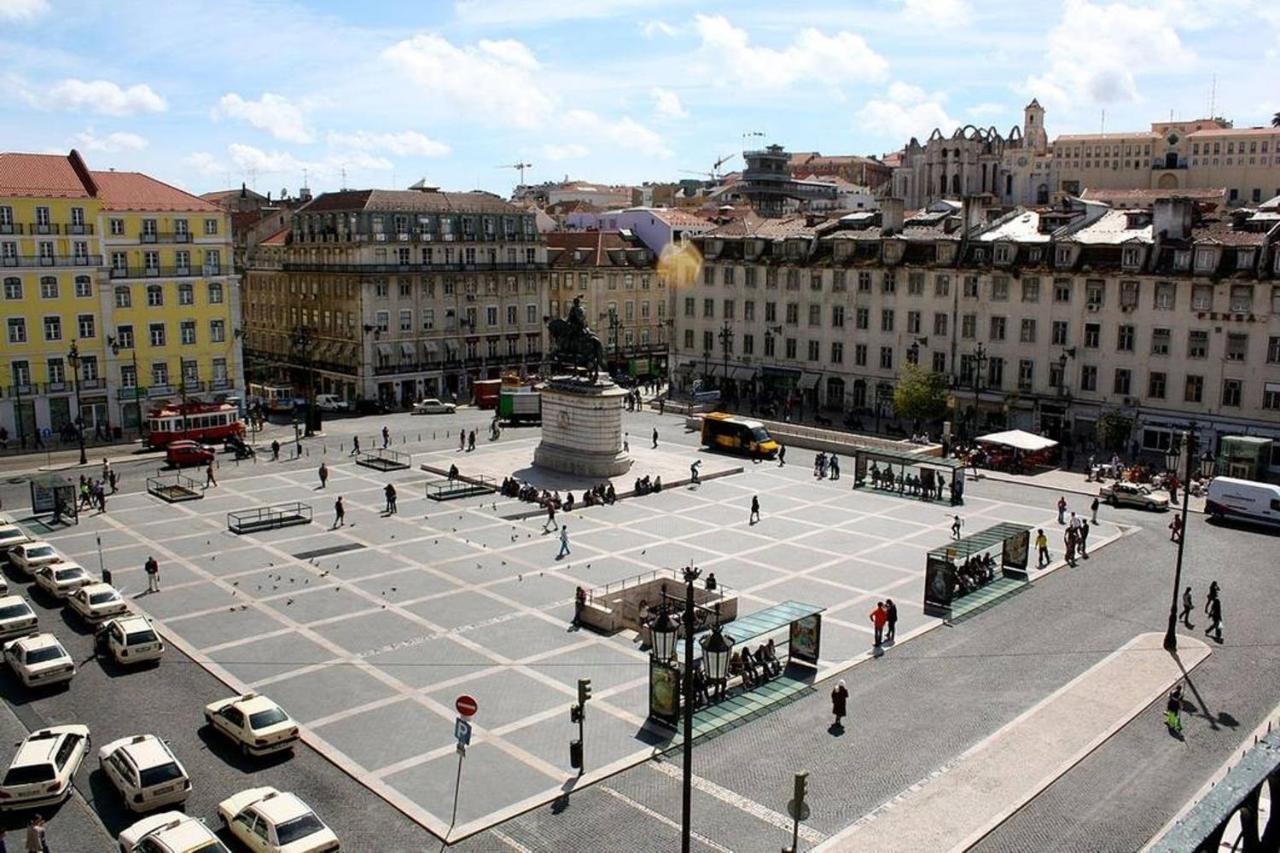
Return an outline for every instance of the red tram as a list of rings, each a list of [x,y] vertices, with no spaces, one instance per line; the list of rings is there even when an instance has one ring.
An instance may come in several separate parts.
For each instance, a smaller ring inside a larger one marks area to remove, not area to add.
[[[200,442],[220,442],[232,436],[243,437],[245,433],[245,425],[240,418],[237,407],[231,404],[189,402],[184,404],[162,406],[149,412],[146,419],[144,443],[150,447],[160,449],[177,440],[192,440]]]

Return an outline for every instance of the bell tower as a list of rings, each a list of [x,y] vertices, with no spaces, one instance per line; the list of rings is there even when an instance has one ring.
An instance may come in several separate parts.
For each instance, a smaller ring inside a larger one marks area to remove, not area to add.
[[[1045,109],[1034,98],[1024,109],[1023,140],[1025,146],[1038,153],[1044,153],[1047,149],[1047,134],[1044,127]]]

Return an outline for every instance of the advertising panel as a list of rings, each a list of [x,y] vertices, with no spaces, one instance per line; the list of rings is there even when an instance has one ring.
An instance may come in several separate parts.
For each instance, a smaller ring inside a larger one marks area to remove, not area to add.
[[[821,614],[813,614],[801,618],[791,623],[789,643],[790,658],[817,666],[820,650],[821,628]]]

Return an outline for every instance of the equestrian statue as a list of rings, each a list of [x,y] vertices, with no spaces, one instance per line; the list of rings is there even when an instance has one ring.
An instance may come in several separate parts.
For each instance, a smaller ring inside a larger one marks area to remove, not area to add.
[[[575,297],[567,319],[557,318],[548,319],[547,326],[552,342],[552,360],[559,364],[565,364],[587,371],[593,384],[598,378],[599,370],[605,363],[605,353],[603,345],[597,336],[588,327],[585,311],[581,304],[581,297]]]

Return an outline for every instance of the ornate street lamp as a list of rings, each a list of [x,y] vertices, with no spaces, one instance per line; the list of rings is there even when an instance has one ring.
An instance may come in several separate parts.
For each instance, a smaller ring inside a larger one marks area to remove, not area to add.
[[[675,653],[675,645],[679,626],[677,620],[673,619],[668,606],[665,601],[660,605],[658,618],[650,625],[651,642],[653,649],[653,654],[657,659],[665,662],[671,660]]]
[[[1166,453],[1166,462],[1171,473],[1177,470],[1178,462],[1185,457],[1185,478],[1182,484],[1183,490],[1183,499],[1181,511],[1181,528],[1178,540],[1173,593],[1163,647],[1170,652],[1177,652],[1176,628],[1178,603],[1185,542],[1188,533],[1189,485],[1192,477],[1193,461],[1197,459],[1196,434],[1197,425],[1190,421]],[[1212,458],[1200,458],[1200,470],[1202,474],[1212,470]]]
[[[713,682],[718,683],[727,677],[729,663],[734,643],[733,639],[724,635],[718,620],[719,615],[717,606],[717,620],[710,635],[701,641],[704,662],[708,679]]]
[[[87,465],[87,460],[84,436],[84,430],[80,391],[79,367],[81,359],[78,349],[77,342],[73,339],[67,358],[73,372],[74,385],[76,404],[76,416],[73,422],[76,428],[80,454],[79,465]]]

